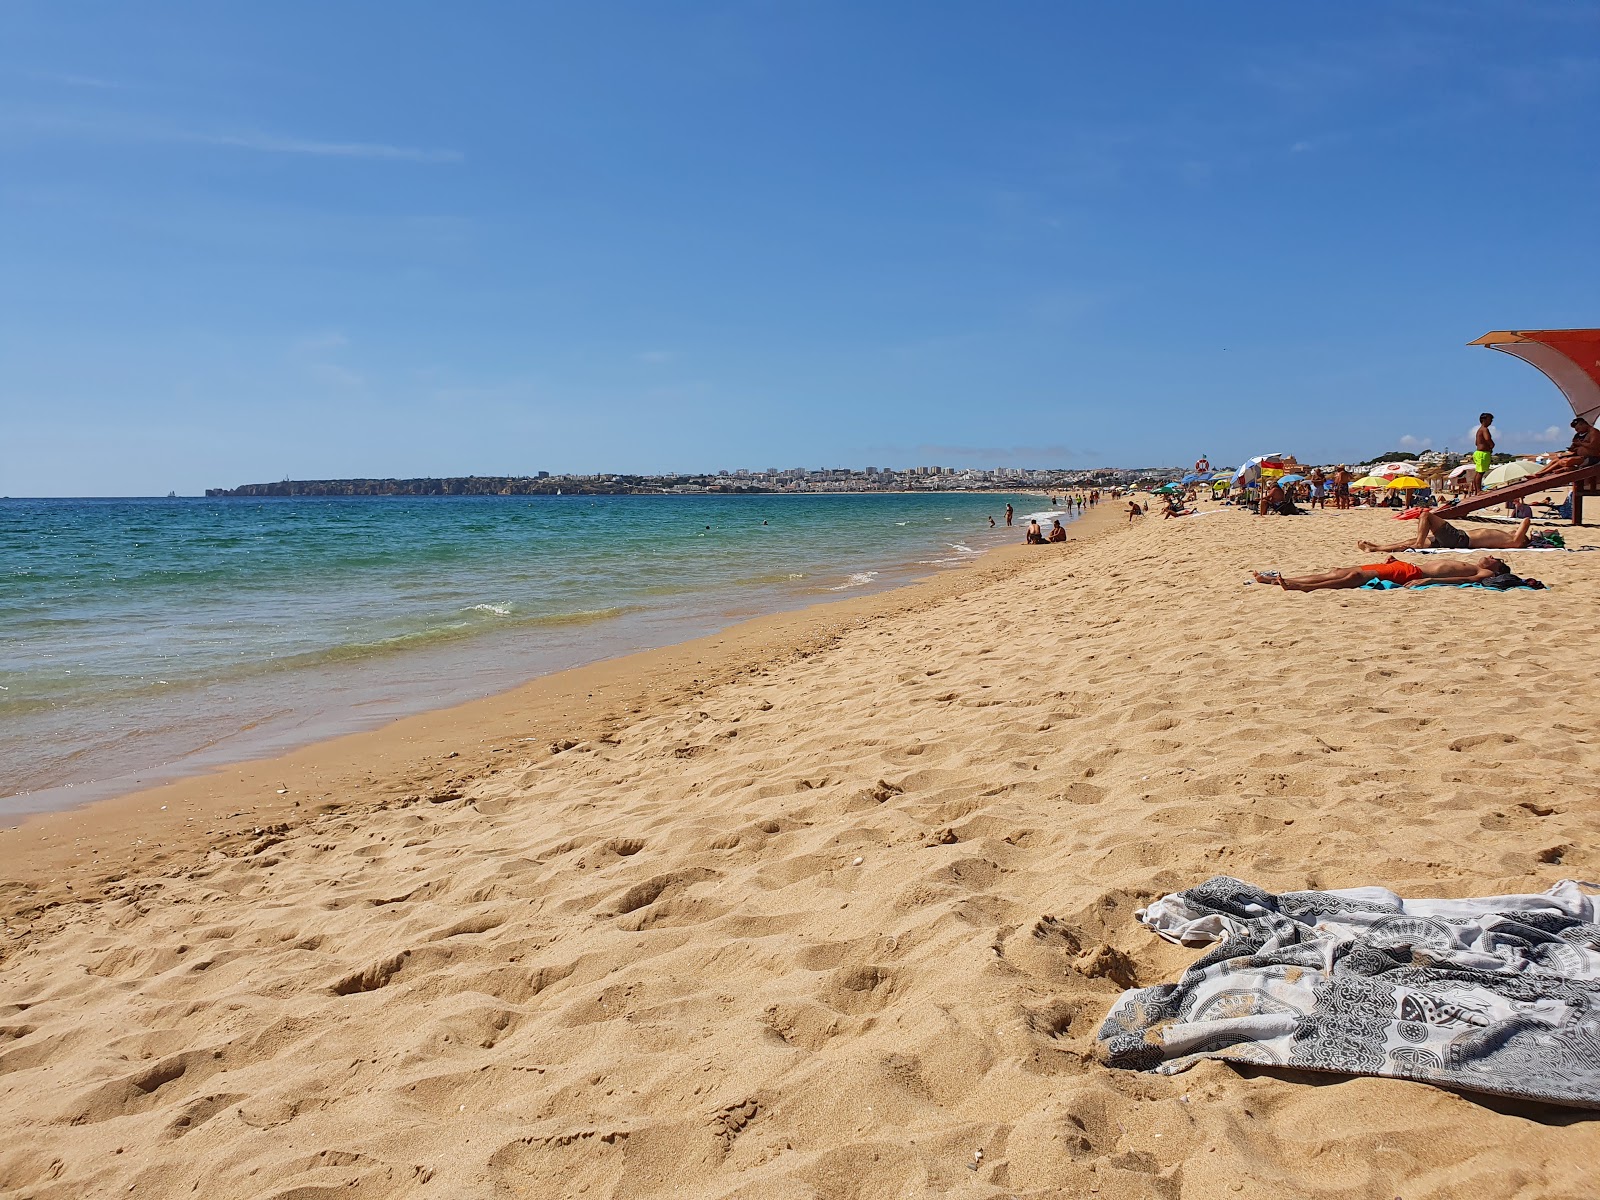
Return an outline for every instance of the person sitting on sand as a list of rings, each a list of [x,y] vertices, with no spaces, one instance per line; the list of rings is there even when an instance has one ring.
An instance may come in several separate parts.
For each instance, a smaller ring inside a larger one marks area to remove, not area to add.
[[[1163,514],[1163,519],[1168,519],[1188,515],[1188,510],[1174,496],[1168,496]]]
[[[1391,556],[1385,562],[1338,569],[1318,574],[1296,577],[1284,577],[1275,572],[1253,573],[1255,581],[1262,584],[1275,584],[1289,591],[1304,591],[1359,588],[1376,578],[1408,588],[1436,582],[1455,583],[1473,583],[1508,573],[1509,569],[1503,561],[1490,556],[1474,559],[1446,558],[1418,561],[1402,561]]]
[[[1555,457],[1536,474],[1546,474],[1600,463],[1600,430],[1596,430],[1588,421],[1579,416],[1570,422],[1575,434],[1567,451]]]
[[[1130,499],[1128,506],[1128,517],[1130,525],[1136,516],[1143,516],[1143,510],[1137,500]]]
[[[1516,529],[1493,528],[1465,531],[1442,519],[1434,511],[1424,510],[1419,514],[1417,533],[1414,539],[1385,544],[1362,540],[1356,543],[1359,550],[1386,554],[1416,549],[1521,549],[1529,545],[1531,520],[1525,518]]]
[[[1054,519],[1048,537],[1048,541],[1052,543],[1064,542],[1068,539],[1064,529],[1059,519]]]
[[[1044,544],[1044,537],[1037,518],[1032,518],[1029,522],[1025,537],[1025,544],[1033,545]]]

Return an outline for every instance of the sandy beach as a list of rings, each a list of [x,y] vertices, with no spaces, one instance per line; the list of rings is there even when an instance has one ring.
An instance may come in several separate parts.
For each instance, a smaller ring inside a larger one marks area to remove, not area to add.
[[[1513,569],[1551,584],[1544,593],[1459,590],[1293,594],[1245,582],[1252,568],[1298,573],[1369,561],[1354,545],[1410,530],[1380,510],[1260,519],[1229,510],[1132,524],[1109,502],[1074,529],[1067,546],[1004,550],[925,584],[744,624],[707,639],[555,676],[508,694],[0,832],[0,1194],[22,1197],[923,1197],[1592,1197],[1600,1124],[1588,1113],[1454,1093],[1419,1083],[1206,1064],[1172,1078],[1109,1069],[1096,1058],[1094,1034],[1121,990],[1174,979],[1200,952],[1159,942],[1132,915],[1153,898],[1225,873],[1274,891],[1378,884],[1409,896],[1481,896],[1600,878],[1595,697],[1586,653],[1600,553],[1507,553]],[[1571,546],[1600,546],[1595,530],[1561,527]]]

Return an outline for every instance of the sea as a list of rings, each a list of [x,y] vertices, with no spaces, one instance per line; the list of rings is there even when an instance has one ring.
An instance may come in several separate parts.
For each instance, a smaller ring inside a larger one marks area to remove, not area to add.
[[[1019,542],[1028,514],[1059,515],[1036,494],[858,494],[238,499],[0,499],[0,822],[72,806],[503,691],[542,674],[710,633],[746,618],[889,587],[969,562],[994,546]],[[1006,504],[1016,507],[1017,527],[1003,526]]]

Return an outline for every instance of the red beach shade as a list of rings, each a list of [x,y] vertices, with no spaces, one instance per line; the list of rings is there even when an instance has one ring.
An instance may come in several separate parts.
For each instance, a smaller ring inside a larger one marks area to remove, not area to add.
[[[1468,344],[1487,346],[1522,359],[1543,372],[1566,396],[1575,414],[1594,424],[1600,420],[1600,329],[1569,329],[1565,330],[1532,330],[1491,332]]]

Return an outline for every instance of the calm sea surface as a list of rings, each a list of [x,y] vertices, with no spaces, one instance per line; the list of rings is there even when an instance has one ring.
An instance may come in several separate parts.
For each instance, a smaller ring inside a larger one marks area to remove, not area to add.
[[[1039,498],[990,494],[226,500],[174,499],[2,500],[0,515],[0,819],[69,805],[502,690],[539,674],[708,632],[740,619],[897,583],[964,562],[991,546],[1020,541],[1021,529],[989,529],[987,516],[1047,510]]]

